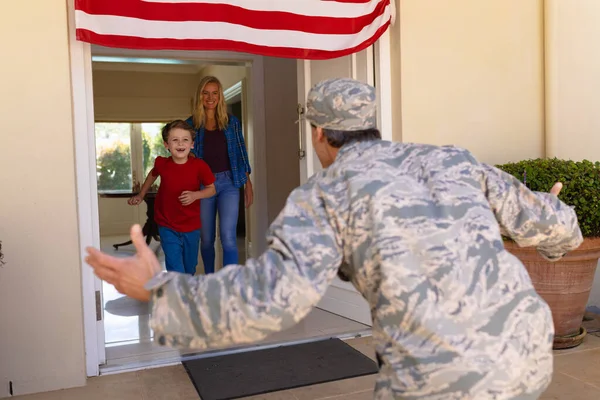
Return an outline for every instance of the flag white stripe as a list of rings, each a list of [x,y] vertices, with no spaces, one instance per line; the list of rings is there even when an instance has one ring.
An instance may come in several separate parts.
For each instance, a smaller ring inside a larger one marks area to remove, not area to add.
[[[106,15],[96,15],[88,14],[80,10],[76,10],[76,22],[77,28],[89,30],[98,34],[126,36],[154,39],[214,39],[238,41],[260,46],[273,47],[288,47],[314,50],[337,51],[355,47],[373,37],[378,29],[387,23],[391,16],[391,7],[387,5],[383,14],[376,18],[371,25],[364,27],[359,33],[342,35],[319,34],[290,30],[268,30],[251,28],[246,26],[222,22],[188,21],[179,22],[146,20],[135,18]]]
[[[232,5],[251,10],[268,12],[273,11],[287,12],[301,15],[310,16],[336,17],[343,18],[355,18],[370,14],[383,0],[378,1],[374,0],[367,3],[344,3],[332,1],[312,0],[229,0],[225,1],[221,0],[143,0],[141,1],[152,3],[202,3]]]

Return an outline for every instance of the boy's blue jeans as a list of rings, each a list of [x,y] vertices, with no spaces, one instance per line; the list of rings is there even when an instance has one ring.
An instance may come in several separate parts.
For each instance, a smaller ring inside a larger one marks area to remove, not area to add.
[[[198,261],[200,229],[189,232],[182,233],[163,226],[158,227],[160,237],[161,245],[165,254],[166,266],[167,271],[172,271],[194,275]]]
[[[215,184],[216,194],[210,198],[201,200],[201,251],[204,268],[206,274],[214,273],[215,267],[216,216],[218,211],[220,226],[220,237],[223,250],[223,265],[225,266],[238,263],[238,254],[236,233],[239,210],[240,193],[240,189],[234,186],[230,170],[228,171],[214,174],[216,179]]]

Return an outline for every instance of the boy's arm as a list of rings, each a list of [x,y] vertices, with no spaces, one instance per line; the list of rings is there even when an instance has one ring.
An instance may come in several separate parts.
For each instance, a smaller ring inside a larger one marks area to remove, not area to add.
[[[141,204],[146,194],[150,188],[157,179],[158,175],[152,175],[155,173],[153,168],[149,173],[146,178],[139,193],[133,196],[128,200],[128,204],[132,205],[136,205]]]
[[[198,164],[198,171],[197,169],[199,186],[203,185],[205,187],[197,191],[183,191],[179,198],[182,205],[186,206],[191,204],[196,201],[214,196],[216,193],[216,189],[214,185],[215,178],[207,164],[203,161],[199,159],[197,162]]]
[[[146,178],[138,195],[144,198],[148,191],[157,179],[158,175],[154,175],[155,172],[153,168],[148,174]]]
[[[494,167],[482,164],[484,169],[486,194],[487,199],[500,225],[503,234],[511,238],[521,247],[535,247],[542,256],[551,261],[560,259],[563,255],[579,246],[583,240],[575,211],[552,194],[532,191],[517,179],[511,175]]]
[[[214,184],[207,185],[202,189],[193,193],[195,193],[195,198],[198,200],[211,197],[215,195],[216,194],[216,190]]]
[[[182,205],[187,206],[194,203],[196,201],[206,198],[208,198],[216,194],[216,190],[213,183],[206,186],[202,189],[198,191],[185,191],[180,194],[179,199]]]

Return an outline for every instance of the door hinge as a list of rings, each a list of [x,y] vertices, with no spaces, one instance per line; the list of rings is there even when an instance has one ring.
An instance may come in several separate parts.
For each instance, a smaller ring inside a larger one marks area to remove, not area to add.
[[[101,293],[99,290],[95,292],[96,308],[96,315],[97,321],[101,321],[102,319]]]
[[[299,103],[297,105],[297,111],[298,119],[297,121],[298,127],[299,143],[298,156],[300,160],[304,159],[306,155],[306,153],[304,149],[304,145],[303,116],[305,111],[303,105]]]

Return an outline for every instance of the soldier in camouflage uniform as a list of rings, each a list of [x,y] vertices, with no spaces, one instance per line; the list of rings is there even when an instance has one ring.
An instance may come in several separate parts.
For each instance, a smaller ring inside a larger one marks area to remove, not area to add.
[[[114,284],[120,292],[152,303],[151,326],[159,343],[181,348],[210,349],[255,342],[298,323],[315,307],[337,274],[349,281],[366,297],[372,312],[373,336],[380,368],[374,394],[377,399],[477,400],[536,399],[549,384],[552,373],[553,322],[548,306],[536,293],[522,263],[503,248],[502,233],[523,246],[535,246],[544,257],[555,261],[583,241],[574,211],[556,198],[560,183],[549,193],[534,193],[510,175],[477,161],[466,149],[395,143],[381,140],[376,127],[375,88],[349,79],[331,79],[316,85],[308,95],[306,118],[311,122],[313,144],[324,169],[291,193],[283,210],[268,230],[268,249],[258,259],[251,259],[243,266],[228,266],[212,276],[193,276],[161,271],[155,256],[144,243],[137,225],[131,232],[139,251],[135,259],[116,259],[91,249],[88,260],[100,278]]]

